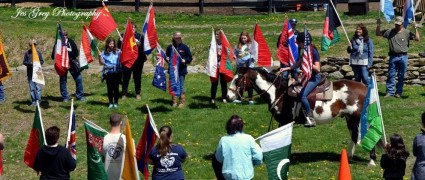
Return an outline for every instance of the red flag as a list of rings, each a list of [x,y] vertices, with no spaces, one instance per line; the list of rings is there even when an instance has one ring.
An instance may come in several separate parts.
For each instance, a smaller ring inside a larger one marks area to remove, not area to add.
[[[273,64],[273,59],[270,52],[269,48],[261,30],[260,26],[257,24],[256,24],[254,29],[253,44],[254,45],[252,50],[253,52],[254,59],[257,59],[259,67],[260,66],[267,67],[271,67]]]
[[[135,61],[136,61],[138,54],[138,49],[134,35],[133,31],[133,27],[130,20],[128,20],[127,23],[127,25],[123,39],[122,52],[121,57],[121,61],[122,65],[127,66],[125,67],[131,68]]]
[[[287,65],[285,66],[289,66],[289,49],[287,45],[288,37],[288,18],[286,18],[284,22],[281,34],[279,41],[278,48],[277,56],[281,63]]]
[[[113,31],[117,28],[117,26],[112,16],[109,11],[109,9],[105,6],[101,7],[103,8],[98,9],[93,17],[89,27],[91,33],[97,38],[102,41],[104,41],[107,36]]]
[[[143,29],[143,32],[145,36],[143,44],[145,53],[147,55],[149,55],[153,49],[157,47],[158,41],[155,22],[155,14],[154,10],[153,5],[150,5],[147,13]]]
[[[45,140],[43,124],[39,105],[37,100],[37,105],[35,111],[34,121],[33,124],[27,144],[24,155],[24,161],[26,165],[32,168],[34,167],[34,161],[38,150],[45,144]]]
[[[55,66],[54,66],[57,73],[60,76],[64,75],[70,67],[67,46],[65,42],[65,36],[64,38],[62,31],[60,23],[59,25],[58,23],[57,28],[56,39],[54,53],[55,62]]]
[[[235,60],[234,59],[234,52],[232,48],[223,31],[220,31],[221,35],[220,37],[221,39],[222,47],[221,60],[219,70],[221,73],[225,75],[225,78],[226,82],[230,82],[232,80],[234,75],[233,74],[234,68],[232,64]]]
[[[3,163],[2,154],[2,150],[0,150],[0,177],[3,173]]]

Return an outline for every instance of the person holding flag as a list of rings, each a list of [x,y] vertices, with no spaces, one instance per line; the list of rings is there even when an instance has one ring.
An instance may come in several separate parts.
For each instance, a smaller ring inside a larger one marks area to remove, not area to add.
[[[211,83],[211,100],[210,102],[211,104],[215,104],[216,95],[219,82],[220,81],[221,90],[222,98],[223,103],[227,103],[227,82],[223,73],[219,71],[222,50],[221,35],[220,31],[222,31],[222,29],[216,29],[215,32],[216,47],[209,47],[212,48],[216,48],[217,63],[216,70],[216,77],[210,77]]]
[[[280,54],[282,61],[280,61],[280,68],[290,67],[291,63],[291,58],[295,61],[297,60],[298,54],[298,48],[296,44],[296,38],[299,33],[301,33],[296,29],[297,23],[297,19],[293,18],[288,21],[289,20],[285,20],[283,29],[278,38],[277,44],[278,54],[278,58]],[[286,71],[282,73],[282,77],[286,79],[289,79],[289,74],[291,74],[291,76],[294,80],[298,81],[298,73],[299,69],[294,69],[294,70],[290,72]],[[284,36],[283,38],[282,40],[282,36]]]
[[[131,76],[131,74],[133,74],[134,86],[135,87],[136,99],[141,99],[141,86],[142,74],[145,61],[146,62],[147,58],[145,53],[144,52],[144,47],[142,43],[144,40],[144,36],[141,34],[137,32],[137,27],[135,23],[131,22],[135,39],[136,40],[136,44],[138,48],[138,55],[136,60],[130,69],[125,66],[122,67],[123,80],[122,85],[122,99],[126,99],[127,97],[129,83]],[[121,39],[116,43],[119,43],[117,47],[121,49],[122,47],[122,41]],[[123,33],[121,37],[124,37]]]
[[[121,50],[117,48],[115,39],[111,37],[108,37],[105,43],[105,49],[103,52],[99,52],[99,64],[104,65],[102,71],[102,79],[106,80],[107,87],[107,91],[109,103],[109,109],[118,107],[119,91],[119,84],[121,81],[121,72],[122,72],[120,60],[121,54]]]
[[[388,75],[386,85],[386,97],[394,97],[398,98],[402,96],[404,83],[404,78],[407,70],[408,64],[408,53],[410,42],[408,41],[412,40],[419,41],[420,37],[417,27],[415,22],[412,23],[415,33],[413,33],[403,27],[404,18],[398,15],[395,19],[395,28],[390,29],[381,31],[380,25],[382,20],[377,19],[376,36],[382,36],[388,40],[389,46],[389,57]],[[395,85],[395,78],[397,72],[398,81]],[[394,85],[396,89],[394,92]]]
[[[282,72],[295,69],[300,67],[303,71],[302,79],[303,87],[300,92],[299,95],[305,115],[306,119],[305,127],[315,127],[315,122],[313,118],[313,112],[308,101],[307,97],[314,89],[321,80],[320,70],[321,66],[319,53],[316,47],[311,43],[312,39],[310,33],[309,34],[305,28],[304,31],[297,36],[297,40],[299,51],[299,58],[296,64],[290,67],[281,68],[280,71]]]
[[[27,77],[29,85],[30,94],[31,98],[31,102],[30,106],[36,106],[36,101],[41,101],[41,86],[33,81],[32,79],[33,75],[33,61],[32,56],[33,58],[32,49],[32,45],[34,45],[34,49],[36,47],[37,43],[38,42],[34,39],[30,39],[32,40],[29,40],[29,50],[25,52],[23,63],[27,68]],[[38,55],[41,66],[44,62],[44,60],[40,51],[38,50],[36,50],[36,51]]]
[[[425,112],[423,112],[421,116],[421,122],[422,128],[420,133],[416,135],[413,141],[413,154],[416,158],[414,166],[413,165],[411,180],[420,180],[425,177],[425,128]]]
[[[234,54],[237,64],[237,68],[244,68],[242,67],[249,68],[254,68],[255,64],[254,66],[255,61],[251,53],[252,47],[251,39],[248,32],[243,30],[240,34],[238,42],[234,49]],[[249,88],[245,90],[249,92],[248,93],[249,104],[254,104],[253,97],[253,88]],[[237,99],[232,102],[236,103],[241,103],[241,99],[243,96],[244,89],[242,87],[239,91],[239,95]]]
[[[192,55],[190,50],[188,46],[187,45],[183,43],[183,38],[181,32],[178,32],[178,31],[173,33],[172,42],[173,43],[169,45],[166,50],[167,61],[169,64],[169,62],[173,48],[175,48],[177,51],[181,61],[179,62],[178,73],[179,84],[180,92],[180,104],[177,103],[178,99],[178,97],[176,96],[172,96],[172,99],[173,107],[177,107],[182,108],[185,106],[185,98],[186,94],[185,89],[185,77],[188,73],[187,69],[187,65],[191,63],[192,59]]]
[[[390,139],[390,143],[385,145],[385,154],[383,154],[380,161],[380,165],[383,170],[384,170],[383,175],[384,180],[403,179],[404,175],[405,175],[406,163],[407,158],[409,157],[409,153],[406,149],[405,145],[401,136],[397,134],[393,134]]]
[[[45,132],[46,142],[48,144],[39,149],[35,158],[34,165],[34,170],[41,173],[40,179],[70,179],[70,171],[74,171],[76,167],[76,160],[72,156],[68,149],[58,144],[58,140],[60,135],[60,130],[57,126],[53,126],[48,128]]]
[[[121,133],[122,119],[121,115],[117,113],[110,114],[109,122],[111,129],[109,133],[104,136],[103,141],[103,145],[102,150],[104,158],[104,165],[105,171],[109,180],[116,180],[121,179],[123,168],[123,162],[125,154],[126,142],[126,135]]]

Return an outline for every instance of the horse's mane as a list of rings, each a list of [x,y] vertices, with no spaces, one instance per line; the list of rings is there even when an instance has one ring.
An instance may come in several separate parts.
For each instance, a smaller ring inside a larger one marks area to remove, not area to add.
[[[260,67],[255,67],[257,68],[252,69],[256,71],[266,79],[266,81],[271,82],[275,81],[276,82],[280,82],[280,81],[282,77],[280,76],[277,77],[277,75],[272,73],[269,73],[266,68]]]

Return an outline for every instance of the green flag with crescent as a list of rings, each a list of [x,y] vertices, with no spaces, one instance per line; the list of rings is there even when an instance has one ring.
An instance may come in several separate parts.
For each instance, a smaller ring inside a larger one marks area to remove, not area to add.
[[[273,180],[284,180],[288,179],[288,174],[289,170],[291,149],[292,139],[292,133],[293,123],[291,123],[286,125],[265,134],[258,138],[257,138],[260,142],[261,147],[263,152],[264,161],[267,167],[268,179]]]
[[[86,132],[87,154],[87,160],[88,170],[87,179],[90,180],[108,180],[107,176],[102,159],[103,159],[102,151],[103,143],[103,138],[108,132],[103,129],[90,121],[86,120],[84,123],[84,125]]]

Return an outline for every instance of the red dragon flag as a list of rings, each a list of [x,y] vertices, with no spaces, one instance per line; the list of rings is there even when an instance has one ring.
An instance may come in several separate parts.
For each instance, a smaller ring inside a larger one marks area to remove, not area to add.
[[[125,32],[123,39],[122,52],[121,57],[121,61],[122,65],[126,66],[127,68],[131,68],[138,56],[138,49],[133,31],[133,27],[130,20],[128,20]]]
[[[252,45],[253,45],[252,50],[252,56],[253,54],[255,60],[257,60],[259,66],[268,67],[272,67],[273,63],[273,59],[270,52],[269,48],[261,30],[259,25],[257,24],[256,23],[254,30],[253,42]]]
[[[97,55],[97,45],[96,47],[97,42],[96,41],[90,32],[86,25],[83,25],[82,36],[82,41],[81,39],[79,58],[80,68],[83,69],[88,69],[88,64],[92,62],[93,60],[92,54],[93,55]]]
[[[55,59],[55,64],[54,66],[57,73],[60,76],[64,75],[70,67],[68,52],[66,43],[65,42],[65,38],[62,32],[62,29],[60,24],[57,25],[56,40],[55,47],[53,51],[54,51],[54,57],[51,57]]]
[[[144,50],[145,54],[148,55],[152,52],[153,49],[155,49],[158,43],[158,39],[156,30],[155,19],[155,14],[154,10],[153,5],[150,5],[148,10],[143,28],[143,32],[145,37],[143,42]]]
[[[115,21],[110,13],[108,8],[104,5],[103,7],[98,9],[93,17],[89,26],[90,32],[97,38],[102,41],[104,41],[107,36],[113,31],[117,28],[116,22]]]
[[[6,79],[10,77],[12,73],[11,73],[9,65],[7,60],[6,57],[4,49],[2,42],[2,37],[0,33],[0,82],[1,82]]]
[[[45,139],[43,123],[41,115],[41,113],[38,101],[37,102],[37,106],[36,106],[34,119],[32,127],[25,151],[24,156],[24,161],[26,165],[32,168],[34,167],[34,163],[36,155],[40,147],[41,148],[44,144],[45,146]]]
[[[221,29],[220,34],[220,35],[222,46],[221,52],[222,50],[221,57],[219,71],[225,75],[225,78],[226,82],[230,82],[233,78],[234,76],[233,74],[234,68],[232,64],[235,60],[234,57],[234,52],[232,48],[223,31]]]

